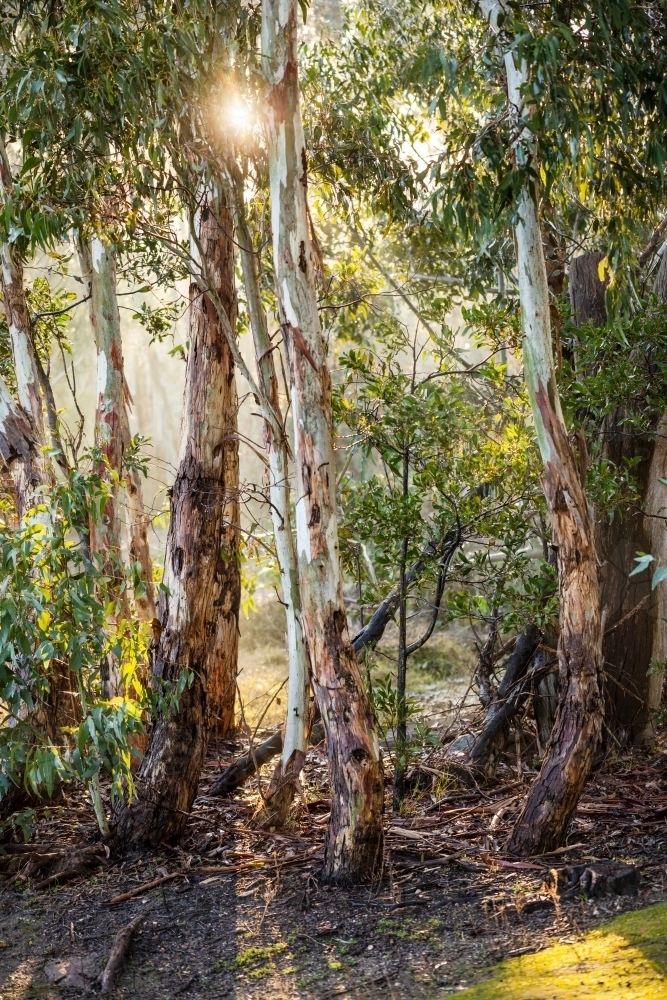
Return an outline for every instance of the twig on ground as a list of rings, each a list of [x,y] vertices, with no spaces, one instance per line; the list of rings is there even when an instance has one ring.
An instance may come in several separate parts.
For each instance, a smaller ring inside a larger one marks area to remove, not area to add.
[[[109,957],[101,977],[101,987],[100,996],[107,997],[112,993],[117,976],[130,948],[135,933],[149,911],[144,911],[136,917],[116,934],[114,939]]]

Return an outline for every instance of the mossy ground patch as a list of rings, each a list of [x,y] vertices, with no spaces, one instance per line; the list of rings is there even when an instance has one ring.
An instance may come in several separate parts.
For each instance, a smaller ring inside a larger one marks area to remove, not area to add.
[[[489,979],[477,986],[458,993],[459,1000],[584,1000],[591,997],[597,1000],[667,1000],[667,902],[622,915],[572,943],[560,943],[539,952],[506,960],[497,966]]]

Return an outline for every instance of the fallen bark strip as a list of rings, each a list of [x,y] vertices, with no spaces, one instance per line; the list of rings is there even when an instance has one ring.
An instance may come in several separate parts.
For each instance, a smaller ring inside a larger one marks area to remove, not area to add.
[[[135,918],[118,932],[114,939],[109,958],[102,974],[100,996],[107,997],[112,993],[117,976],[124,962],[130,948],[135,932],[148,914],[144,912]]]
[[[32,889],[37,890],[44,889],[59,882],[69,881],[78,876],[82,877],[90,873],[82,870],[79,866],[78,868],[69,869],[52,875],[34,884]]]
[[[227,796],[243,784],[262,766],[282,752],[282,730],[279,730],[226,767],[215,780],[208,791],[209,796]],[[373,647],[382,637],[398,606],[400,591],[397,587],[381,602],[368,623],[351,641],[357,655],[368,646]],[[458,545],[461,538],[459,526],[446,533],[443,539],[433,540],[426,545],[420,556],[406,574],[406,587],[420,579],[429,563],[436,559],[444,560]],[[323,739],[323,730],[318,724],[319,715],[315,717],[310,740],[312,746]]]

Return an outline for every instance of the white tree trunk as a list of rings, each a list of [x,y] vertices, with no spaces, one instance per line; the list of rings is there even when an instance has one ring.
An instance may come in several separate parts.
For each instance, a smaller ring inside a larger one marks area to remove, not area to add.
[[[335,459],[332,435],[331,385],[326,343],[320,327],[306,202],[307,160],[300,110],[297,53],[298,0],[262,0],[262,50],[264,75],[269,85],[267,123],[274,267],[281,323],[288,353],[295,438],[297,548],[303,624],[314,687],[325,728],[332,786],[332,810],[325,851],[324,877],[331,880],[353,880],[374,870],[381,857],[382,838],[383,772],[373,715],[349,637],[343,600],[337,532]]]
[[[268,457],[268,487],[277,558],[285,607],[289,672],[287,709],[281,761],[274,775],[260,822],[264,825],[284,825],[295,790],[295,782],[305,758],[307,741],[309,673],[301,616],[301,604],[296,551],[292,529],[288,451],[288,446],[284,424],[276,434],[272,421],[265,419],[264,436]],[[278,379],[265,311],[261,298],[259,263],[246,219],[242,178],[232,178],[237,240],[241,250],[241,259],[256,360],[259,387],[275,415],[281,417]]]
[[[108,497],[99,522],[91,521],[91,553],[100,556],[104,570],[114,576],[120,563],[121,525],[118,493],[123,461],[123,432],[125,420],[123,359],[119,312],[116,289],[116,266],[114,249],[95,236],[79,247],[81,269],[90,297],[89,313],[94,334],[97,357],[97,399],[94,434],[95,447],[101,451],[101,459],[95,470],[108,485]]]
[[[135,468],[125,469],[124,473],[127,507],[130,563],[139,565],[141,581],[146,593],[139,597],[135,590],[134,601],[138,616],[143,620],[149,621],[155,618],[156,612],[152,559],[150,553],[149,535],[150,519],[144,504],[142,478],[141,473]],[[127,384],[125,384],[125,397],[123,411],[123,448],[125,453],[131,441],[128,411],[131,401]]]
[[[560,611],[559,661],[560,697],[553,733],[540,771],[510,837],[507,848],[514,853],[540,853],[559,847],[592,765],[602,728],[603,700],[600,605],[593,517],[586,500],[581,468],[585,456],[578,462],[568,436],[562,413],[553,358],[547,276],[535,195],[526,181],[520,193],[515,230],[519,292],[522,317],[525,377],[544,469],[542,480],[558,556]],[[517,65],[515,51],[510,47],[504,52],[510,120],[517,127],[524,113],[523,89],[529,80],[525,65]],[[503,33],[512,16],[504,1],[481,0],[480,7],[494,33],[498,33],[498,15],[504,13]],[[530,146],[531,136],[525,128],[515,141],[514,154],[519,162]]]

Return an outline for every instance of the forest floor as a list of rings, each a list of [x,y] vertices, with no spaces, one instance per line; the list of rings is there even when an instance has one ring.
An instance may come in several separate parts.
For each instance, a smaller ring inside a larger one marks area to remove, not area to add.
[[[107,858],[86,797],[67,790],[61,805],[37,811],[29,845],[4,845],[10,853],[0,858],[0,1000],[75,998],[94,995],[116,932],[140,914],[145,914],[114,990],[118,998],[262,998],[428,1000],[459,992],[488,977],[498,961],[539,951],[556,942],[575,945],[585,932],[620,913],[667,899],[667,753],[611,753],[598,765],[572,821],[566,849],[549,856],[520,860],[506,856],[501,847],[533,774],[524,767],[519,781],[516,758],[510,752],[500,765],[494,786],[470,790],[448,783],[443,748],[429,747],[418,756],[412,778],[418,783],[400,817],[387,812],[384,872],[375,883],[346,889],[323,886],[318,879],[329,807],[324,748],[310,750],[303,779],[306,804],[300,804],[292,829],[283,833],[256,831],[250,824],[258,796],[255,780],[226,800],[206,795],[218,770],[238,753],[241,744],[220,743],[211,748],[185,839],[180,847]],[[585,865],[594,877],[622,873],[615,891],[596,895],[594,887],[565,890],[557,875],[573,865]],[[644,984],[640,993],[582,990],[581,996],[649,997]],[[484,997],[506,996],[490,986]],[[666,953],[667,940],[656,945]]]

